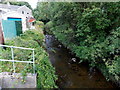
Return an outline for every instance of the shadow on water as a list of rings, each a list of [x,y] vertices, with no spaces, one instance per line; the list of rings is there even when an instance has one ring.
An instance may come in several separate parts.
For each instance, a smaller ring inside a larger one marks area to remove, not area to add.
[[[46,44],[47,52],[49,53],[49,57],[52,64],[55,67],[56,71],[57,76],[58,74],[58,78],[57,85],[61,88],[114,88],[116,87],[109,82],[107,82],[103,75],[97,70],[93,69],[91,73],[90,71],[89,67],[87,63],[82,63],[80,64],[75,62],[80,59],[76,58],[74,55],[73,56],[69,50],[68,50],[57,41],[54,37],[55,36],[49,35],[45,35],[46,39]]]

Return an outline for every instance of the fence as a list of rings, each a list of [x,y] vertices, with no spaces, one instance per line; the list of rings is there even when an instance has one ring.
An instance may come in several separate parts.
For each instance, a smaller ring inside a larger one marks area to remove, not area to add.
[[[9,62],[13,62],[13,68],[15,74],[15,62],[24,63],[32,63],[33,65],[33,72],[35,75],[35,60],[34,53],[34,49],[21,47],[11,46],[5,45],[1,45],[0,43],[0,47],[4,47],[11,48],[12,60],[0,59],[0,61],[4,61],[7,62],[5,61]],[[14,60],[14,48],[19,49],[27,50],[31,50],[32,52],[32,61],[24,61]]]

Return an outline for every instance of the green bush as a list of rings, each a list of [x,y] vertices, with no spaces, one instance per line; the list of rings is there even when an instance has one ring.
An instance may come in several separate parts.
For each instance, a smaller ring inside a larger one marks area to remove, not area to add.
[[[51,21],[47,23],[46,23],[44,27],[44,31],[48,33],[48,34],[52,34],[52,31],[49,29],[52,28],[52,22]]]
[[[41,21],[37,21],[36,20],[35,25],[38,30],[41,29],[43,30],[44,28],[44,23]]]
[[[77,57],[79,57],[81,61],[79,62],[89,62],[90,66],[99,68],[104,75],[109,79],[112,76],[116,81],[120,80],[119,64],[120,64],[120,17],[119,18],[120,12],[120,2],[102,3],[104,2],[98,3],[88,3],[70,2],[62,3],[58,2],[60,3],[47,3],[43,4],[39,3],[37,8],[39,12],[36,13],[42,13],[42,15],[46,14],[48,20],[51,20],[45,25],[50,28],[46,31],[51,32],[55,35],[55,37],[60,41],[74,53],[75,53]],[[44,13],[40,11],[45,10]],[[51,23],[53,24],[48,24]]]
[[[45,88],[57,88],[56,84],[55,83],[56,79],[57,81],[57,76],[55,74],[55,70],[51,64],[49,60],[47,52],[45,51],[43,47],[44,43],[44,36],[43,34],[38,32],[39,31],[33,30],[35,31],[27,31],[19,37],[17,37],[14,39],[10,40],[6,42],[6,45],[10,45],[14,46],[30,48],[34,48],[35,50],[35,64],[36,68],[35,68],[37,75],[37,87],[42,89]],[[28,50],[27,51],[25,50],[14,49],[14,54],[15,60],[32,60],[32,52]],[[28,72],[32,73],[33,71],[32,66],[31,64],[27,65],[23,64],[24,63],[20,64],[21,63],[17,64],[16,64],[18,68],[20,69],[16,68],[16,72],[22,72],[19,70],[26,70],[24,71]],[[10,72],[14,71],[8,68],[10,67],[12,68],[12,64],[13,63],[4,62],[6,63],[1,63],[0,62],[1,66],[0,72],[1,70],[4,71],[2,70]],[[3,51],[1,52],[0,53],[0,58],[2,58],[11,59],[11,55],[9,55],[10,51],[10,49],[6,48],[6,50],[4,50],[0,49],[1,50]],[[7,64],[11,65],[11,66],[6,67]],[[5,67],[7,68],[3,69]]]

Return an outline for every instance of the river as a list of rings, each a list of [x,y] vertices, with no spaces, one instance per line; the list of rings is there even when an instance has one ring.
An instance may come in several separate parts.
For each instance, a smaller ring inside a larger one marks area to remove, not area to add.
[[[46,39],[46,44],[47,52],[49,53],[49,57],[52,64],[55,67],[56,73],[58,76],[57,85],[61,88],[113,88],[117,87],[110,82],[107,82],[105,78],[100,72],[100,71],[95,69],[91,70],[90,69],[90,68],[87,63],[79,63],[75,61],[79,61],[79,59],[75,57],[75,56],[71,54],[71,52],[58,42],[54,37],[55,36],[49,35],[45,35]]]

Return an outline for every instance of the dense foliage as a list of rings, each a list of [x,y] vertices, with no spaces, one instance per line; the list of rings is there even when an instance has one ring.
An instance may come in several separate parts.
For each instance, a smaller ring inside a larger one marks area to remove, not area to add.
[[[44,37],[42,33],[38,31],[34,30],[35,31],[27,31],[19,37],[17,37],[13,39],[6,42],[7,45],[18,46],[20,47],[33,48],[35,49],[35,67],[36,65],[35,69],[37,74],[37,87],[40,88],[56,88],[55,82],[57,78],[55,74],[55,70],[51,64],[49,60],[47,52],[44,49]],[[25,61],[30,60],[31,62],[32,58],[32,52],[29,50],[24,50],[14,49],[14,56],[15,58],[13,59],[18,60]],[[16,68],[16,72],[21,73],[33,73],[33,71],[32,64],[15,63]],[[0,62],[0,72],[4,72],[2,71],[9,72],[13,72],[12,63],[8,62]],[[9,59],[10,61],[11,57],[11,52],[9,48],[3,49],[0,48],[0,58],[5,59]]]
[[[81,59],[81,61],[79,62],[85,61],[89,62],[92,67],[96,67],[100,69],[101,69],[102,73],[109,79],[111,75],[115,80],[119,81],[120,79],[120,66],[119,68],[120,62],[120,16],[119,18],[120,12],[120,2],[102,3],[79,3],[81,2],[73,3],[69,2],[65,3],[59,3],[61,2],[57,3],[38,3],[38,5],[35,11],[36,19],[41,20],[41,19],[49,21],[46,25],[50,31],[51,32],[67,47]]]

